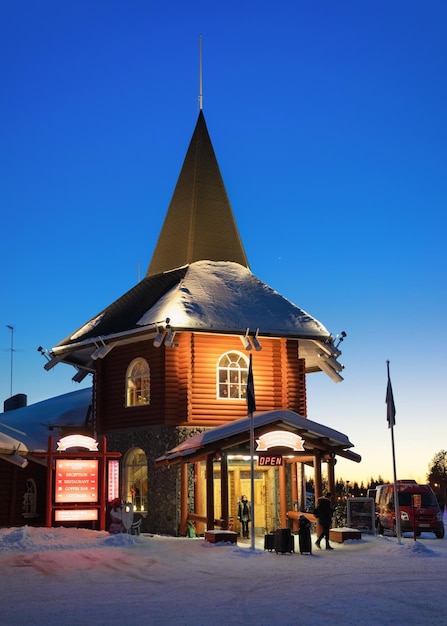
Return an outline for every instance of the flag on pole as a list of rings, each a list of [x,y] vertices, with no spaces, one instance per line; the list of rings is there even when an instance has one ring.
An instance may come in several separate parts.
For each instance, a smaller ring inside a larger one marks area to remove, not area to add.
[[[388,427],[391,428],[395,425],[395,418],[396,412],[393,395],[392,387],[390,378],[389,367],[389,361],[387,361],[388,381],[387,386],[386,397],[387,411],[387,415]]]
[[[247,379],[246,396],[248,413],[253,414],[256,410],[256,406],[254,388],[253,374],[252,367],[252,356],[250,353],[249,367]]]

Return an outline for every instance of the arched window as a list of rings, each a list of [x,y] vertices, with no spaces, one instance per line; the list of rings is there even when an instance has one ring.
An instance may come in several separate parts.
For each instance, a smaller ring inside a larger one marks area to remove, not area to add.
[[[217,371],[217,397],[220,399],[245,399],[246,395],[246,390],[248,371],[248,360],[242,353],[233,351],[221,356],[218,362]]]
[[[126,407],[135,406],[150,404],[150,371],[149,366],[146,360],[142,358],[137,358],[131,362],[127,370],[126,377]]]
[[[23,498],[23,517],[28,518],[33,518],[38,516],[37,511],[37,489],[35,480],[32,478],[28,478],[26,482],[26,491]]]
[[[148,490],[148,471],[147,458],[145,452],[140,448],[133,448],[127,452],[123,465],[124,473],[124,487],[127,501],[131,502],[134,506],[134,511],[139,512],[143,512],[147,511]]]

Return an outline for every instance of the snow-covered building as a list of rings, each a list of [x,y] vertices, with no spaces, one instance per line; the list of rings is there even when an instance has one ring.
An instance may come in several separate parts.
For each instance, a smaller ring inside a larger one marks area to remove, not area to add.
[[[303,462],[314,466],[317,489],[321,487],[321,463],[327,463],[329,483],[334,481],[334,465],[337,454],[359,461],[347,436],[306,419],[306,375],[322,370],[336,382],[341,381],[340,351],[329,331],[320,322],[262,282],[251,272],[201,109],[153,256],[144,278],[130,290],[62,340],[49,352],[46,370],[64,362],[75,367],[74,381],[93,375],[91,394],[78,417],[78,427],[107,437],[108,449],[122,452],[120,493],[144,515],[146,529],[154,532],[183,533],[189,511],[209,526],[221,520],[224,527],[235,514],[238,496],[249,490],[247,447],[249,443],[246,392],[251,353],[256,397],[256,437],[274,428],[301,436],[304,448],[294,451],[280,468],[258,467],[255,474],[256,529],[261,533],[284,522],[284,512],[300,506],[305,496]],[[7,446],[5,436],[18,440],[0,426],[3,460],[12,452],[33,461],[32,448]],[[282,484],[290,486],[285,495],[278,495],[277,473]],[[12,420],[17,410],[1,416]],[[51,428],[60,427],[55,415]],[[47,436],[49,424],[41,430]],[[26,413],[33,407],[18,409]]]

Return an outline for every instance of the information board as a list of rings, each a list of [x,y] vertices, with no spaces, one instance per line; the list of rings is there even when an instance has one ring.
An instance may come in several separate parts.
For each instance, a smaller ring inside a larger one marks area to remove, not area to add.
[[[347,503],[347,524],[349,528],[354,528],[363,532],[374,534],[375,532],[375,502],[373,498],[366,498],[357,497],[353,498],[348,498]]]
[[[94,503],[98,501],[98,460],[84,460],[56,459],[55,503]]]

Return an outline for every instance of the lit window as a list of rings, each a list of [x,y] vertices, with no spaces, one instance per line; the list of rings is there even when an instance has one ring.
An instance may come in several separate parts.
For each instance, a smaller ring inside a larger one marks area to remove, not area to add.
[[[248,360],[242,353],[236,352],[228,352],[219,358],[217,370],[217,397],[221,399],[245,399],[246,395],[246,390],[248,371]]]
[[[143,511],[147,511],[148,489],[148,471],[147,458],[145,452],[139,448],[134,448],[129,450],[125,458],[124,465],[124,479],[127,501],[132,503],[135,511],[139,512]]]
[[[131,362],[128,368],[126,376],[126,406],[133,406],[146,405],[150,403],[150,373],[149,366],[146,360],[141,358],[138,358]]]

